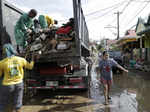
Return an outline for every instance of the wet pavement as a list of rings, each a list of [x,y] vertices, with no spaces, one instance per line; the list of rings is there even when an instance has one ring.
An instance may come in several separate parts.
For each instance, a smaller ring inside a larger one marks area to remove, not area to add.
[[[127,74],[116,74],[114,75],[114,79],[111,91],[111,95],[112,99],[109,105],[104,105],[103,88],[102,86],[96,78],[96,73],[94,72],[95,66],[93,66],[92,73],[91,84],[90,91],[87,92],[83,91],[72,90],[66,91],[67,90],[58,91],[52,92],[54,91],[40,91],[38,95],[35,96],[26,102],[23,107],[23,112],[150,112],[150,99],[149,95],[150,87],[150,76],[142,74],[144,73],[142,72],[134,71]]]

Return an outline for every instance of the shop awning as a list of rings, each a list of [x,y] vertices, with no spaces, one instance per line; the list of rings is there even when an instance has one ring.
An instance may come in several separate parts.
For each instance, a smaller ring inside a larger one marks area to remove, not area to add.
[[[134,42],[138,40],[138,38],[141,38],[138,36],[134,37],[124,37],[119,40],[118,40],[117,44],[122,45],[127,43],[128,42]]]
[[[125,44],[129,42],[134,42],[138,40],[139,37],[140,39],[140,36],[137,36],[135,32],[135,30],[128,30],[126,33],[126,35],[119,39],[117,43],[117,44],[121,45]]]

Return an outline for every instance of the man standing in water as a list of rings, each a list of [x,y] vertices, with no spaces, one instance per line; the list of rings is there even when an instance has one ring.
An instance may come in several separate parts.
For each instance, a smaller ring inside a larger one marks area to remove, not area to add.
[[[100,80],[104,87],[104,91],[105,103],[106,105],[110,104],[108,102],[111,98],[109,95],[110,89],[112,82],[112,67],[115,66],[126,72],[128,72],[128,70],[127,70],[121,66],[114,60],[109,58],[109,55],[107,51],[104,51],[103,54],[103,58],[99,63],[99,67],[101,76]]]

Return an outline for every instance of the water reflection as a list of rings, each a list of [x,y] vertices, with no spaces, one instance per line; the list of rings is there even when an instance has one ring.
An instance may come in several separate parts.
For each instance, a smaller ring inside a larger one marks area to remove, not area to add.
[[[114,83],[112,87],[111,94],[112,98],[112,102],[107,106],[103,105],[104,101],[103,93],[102,89],[103,90],[102,86],[98,80],[97,82],[95,70],[94,72],[94,69],[92,72],[92,79],[91,94],[91,98],[99,105],[94,107],[94,111],[91,112],[148,112],[150,109],[150,99],[149,95],[150,87],[150,78],[145,78],[148,76],[143,76],[143,74],[137,74],[140,72],[134,72],[136,73],[130,72],[128,74],[114,75]]]
[[[149,106],[150,100],[149,94],[150,88],[150,79],[149,81],[146,77],[148,76],[143,76],[143,74],[141,74],[129,73],[129,75],[117,76],[115,77],[115,81],[118,86],[119,87],[127,91],[128,95],[129,96],[133,96],[129,99],[133,99],[132,100],[134,103],[136,100],[137,104],[137,108],[136,108],[138,112],[148,112],[150,109],[150,104]]]
[[[102,109],[101,108],[94,111],[95,112],[111,112],[110,109],[110,107],[106,106],[108,107],[106,107]]]

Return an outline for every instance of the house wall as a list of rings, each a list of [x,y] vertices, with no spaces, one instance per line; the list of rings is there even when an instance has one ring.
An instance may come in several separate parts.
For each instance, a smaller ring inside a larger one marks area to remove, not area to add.
[[[144,46],[146,49],[146,55],[145,53],[146,57],[146,61],[150,62],[150,33],[145,33],[145,37],[143,38],[144,40]]]

